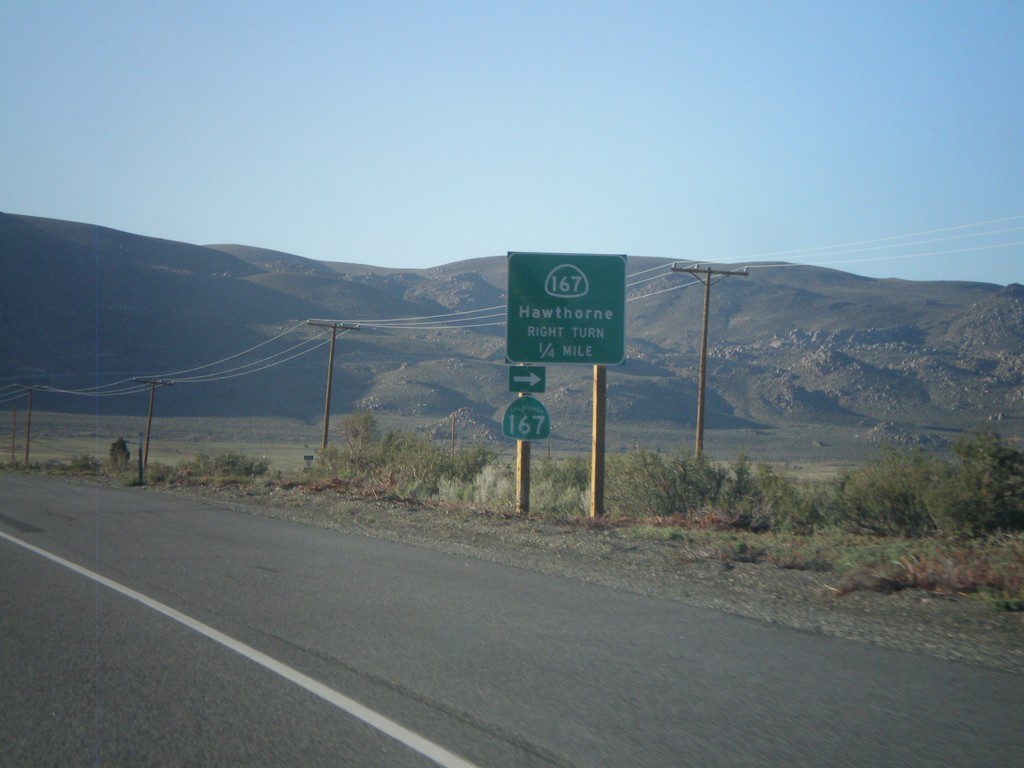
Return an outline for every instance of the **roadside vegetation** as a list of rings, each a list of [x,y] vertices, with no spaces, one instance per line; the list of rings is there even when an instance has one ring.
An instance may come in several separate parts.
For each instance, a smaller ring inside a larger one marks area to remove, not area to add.
[[[1003,610],[1024,611],[1024,453],[993,432],[980,432],[957,441],[951,456],[884,447],[860,466],[827,480],[798,480],[767,464],[753,464],[741,456],[731,463],[719,463],[685,453],[665,454],[640,448],[606,458],[606,516],[596,520],[587,517],[589,458],[534,459],[531,474],[531,518],[583,529],[611,530],[640,539],[667,541],[679,550],[681,559],[770,564],[782,568],[830,572],[836,592],[922,590],[940,594],[976,596]],[[226,486],[257,485],[378,499],[399,499],[445,509],[450,514],[480,514],[508,520],[515,516],[515,467],[484,445],[453,453],[421,434],[381,430],[369,412],[343,417],[338,444],[319,452],[315,466],[302,473],[271,473],[266,461],[237,453],[198,455],[173,466],[149,464],[145,477],[148,484]],[[138,481],[124,440],[114,441],[104,463],[83,454],[55,471],[85,475],[106,474],[127,485]]]

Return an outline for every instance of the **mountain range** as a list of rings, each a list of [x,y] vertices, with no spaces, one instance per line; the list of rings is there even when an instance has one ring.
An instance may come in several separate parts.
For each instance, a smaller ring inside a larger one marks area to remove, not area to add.
[[[461,438],[500,442],[500,420],[509,401],[504,322],[507,258],[495,256],[412,270],[320,261],[250,246],[185,244],[79,223],[0,212],[0,398],[15,384],[45,386],[35,407],[59,413],[138,414],[146,395],[129,382],[135,377],[176,381],[160,397],[161,417],[285,417],[316,432],[323,415],[327,360],[324,328],[305,324],[312,317],[358,324],[360,329],[337,336],[332,415],[371,409],[382,424],[422,430],[446,438],[454,422]],[[705,449],[726,460],[742,452],[759,460],[839,461],[856,457],[882,442],[942,449],[964,432],[989,427],[1012,439],[1024,429],[1024,286],[964,282],[873,279],[821,267],[757,262],[744,280],[729,276],[712,284],[709,310]],[[704,289],[687,274],[671,272],[665,259],[630,257],[627,262],[626,361],[608,369],[608,443],[611,450],[637,445],[664,450],[693,447]],[[560,364],[549,368],[543,400],[552,419],[551,450],[589,451],[592,367]]]

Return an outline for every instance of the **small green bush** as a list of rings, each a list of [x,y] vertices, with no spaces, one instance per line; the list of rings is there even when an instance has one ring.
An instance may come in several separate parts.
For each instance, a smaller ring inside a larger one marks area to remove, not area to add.
[[[225,480],[260,477],[268,471],[269,466],[266,460],[253,458],[237,452],[228,452],[214,455],[199,453],[191,460],[186,460],[179,463],[179,472],[187,476]]]
[[[887,447],[869,459],[863,467],[843,473],[837,481],[836,492],[838,502],[839,524],[847,530],[885,536],[921,537],[937,533],[955,536],[974,537],[998,531],[1024,531],[1024,455],[992,432],[981,432],[958,440],[954,447],[955,461],[948,462],[917,449],[906,452]]]
[[[475,485],[473,481],[468,481],[452,478],[441,478],[438,485],[438,497],[444,500],[469,503],[474,501]]]
[[[997,531],[1024,531],[1024,454],[1008,444],[993,432],[979,432],[972,437],[958,439],[954,449],[958,461],[936,486],[932,507],[933,516],[938,528],[945,533],[964,536],[976,536]]]
[[[81,474],[92,475],[100,472],[100,462],[90,455],[83,454],[73,458],[69,463],[68,470],[73,474]]]
[[[937,459],[917,449],[908,453],[884,446],[877,455],[869,458],[865,466],[842,474],[838,480],[838,511],[841,524],[850,531],[886,536],[923,536],[934,532],[936,526],[931,512],[932,500],[936,483],[943,473],[943,467]]]
[[[826,510],[834,507],[834,500],[824,485],[813,483],[802,483],[782,474],[767,464],[760,464],[754,471],[745,494],[734,502],[741,510],[745,510],[752,522],[751,527],[802,533],[809,532],[828,525],[830,521]]]
[[[168,482],[174,478],[176,473],[174,467],[170,465],[154,462],[150,462],[146,468],[145,473],[145,477],[147,481],[155,483],[164,483]]]
[[[122,472],[127,470],[131,455],[124,437],[120,437],[111,443],[109,450],[109,463],[112,470],[116,472]]]
[[[669,457],[639,447],[627,453],[609,457],[606,463],[606,507],[612,514],[634,517],[649,517],[693,514],[722,503],[729,478],[728,470],[701,457],[681,452]]]
[[[590,463],[586,457],[570,457],[561,459],[543,459],[531,465],[530,510],[532,514],[559,518],[580,516],[586,513],[589,507]]]
[[[467,494],[458,485],[471,483],[484,466],[494,459],[496,453],[478,444],[453,455],[425,436],[411,432],[391,431],[381,434],[373,413],[361,412],[343,417],[341,427],[342,439],[340,447],[329,447],[319,453],[320,470],[333,477],[348,481],[351,487],[373,495],[392,494],[421,499],[426,499],[441,495],[442,484],[447,498],[463,497]]]
[[[500,511],[509,512],[513,511],[515,504],[515,468],[507,463],[491,463],[484,467],[475,479],[473,501],[480,506]]]

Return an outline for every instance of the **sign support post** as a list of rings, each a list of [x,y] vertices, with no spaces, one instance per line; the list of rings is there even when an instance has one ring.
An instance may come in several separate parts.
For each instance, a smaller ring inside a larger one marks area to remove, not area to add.
[[[606,387],[606,376],[607,370],[605,366],[595,365],[593,371],[593,411],[590,503],[589,516],[593,518],[604,516],[605,456]]]
[[[516,516],[523,516],[529,514],[530,502],[530,474],[531,442],[527,440],[518,440],[516,455],[516,489],[515,512]]]
[[[509,252],[506,318],[506,359],[509,363],[528,364],[566,363],[592,365],[594,372],[594,390],[590,506],[590,517],[604,515],[605,418],[606,410],[606,365],[620,365],[625,359],[625,255]],[[523,499],[528,510],[528,447],[525,474],[521,468],[522,451],[517,451],[517,512]],[[520,391],[543,391],[541,382],[538,390],[531,389],[534,384],[521,383],[530,377],[529,368],[510,373],[510,384],[520,381]]]

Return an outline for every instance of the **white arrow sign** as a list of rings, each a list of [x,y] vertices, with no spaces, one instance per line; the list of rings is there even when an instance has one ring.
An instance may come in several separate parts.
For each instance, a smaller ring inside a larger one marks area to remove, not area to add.
[[[532,387],[541,381],[541,378],[531,371],[528,376],[513,376],[513,381],[516,383],[524,383],[531,387]]]
[[[510,366],[509,371],[509,391],[516,392],[539,393],[544,391],[546,383],[546,369],[541,366]]]

